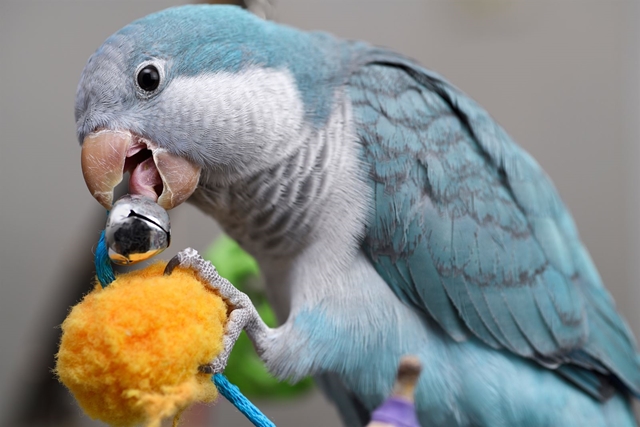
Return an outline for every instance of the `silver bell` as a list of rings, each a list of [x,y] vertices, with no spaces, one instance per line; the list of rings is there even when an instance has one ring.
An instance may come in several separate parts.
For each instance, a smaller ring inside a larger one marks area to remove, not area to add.
[[[108,216],[105,231],[107,245],[110,259],[116,264],[125,265],[136,263],[151,258],[166,249],[170,243],[170,222],[168,213],[156,203],[142,196],[136,195],[125,195],[115,202]]]

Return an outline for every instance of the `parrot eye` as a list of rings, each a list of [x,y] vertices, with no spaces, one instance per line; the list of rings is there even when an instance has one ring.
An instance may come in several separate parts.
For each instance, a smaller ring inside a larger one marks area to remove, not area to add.
[[[137,78],[137,82],[139,87],[143,90],[148,92],[152,92],[156,90],[160,83],[160,74],[156,66],[149,64],[151,65],[147,65],[138,71]]]

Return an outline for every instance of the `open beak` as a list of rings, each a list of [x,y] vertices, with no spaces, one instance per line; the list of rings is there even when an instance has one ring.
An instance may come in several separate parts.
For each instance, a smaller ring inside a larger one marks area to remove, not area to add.
[[[187,160],[171,154],[149,141],[127,131],[99,130],[86,136],[82,144],[81,163],[83,175],[88,188],[95,199],[107,209],[111,209],[114,188],[122,181],[125,172],[130,172],[129,191],[133,194],[138,194],[149,198],[168,210],[186,201],[197,187],[201,169]]]

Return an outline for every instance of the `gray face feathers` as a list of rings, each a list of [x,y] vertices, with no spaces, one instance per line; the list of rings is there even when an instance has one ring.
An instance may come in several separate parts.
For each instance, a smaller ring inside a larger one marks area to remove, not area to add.
[[[85,178],[94,196],[106,207],[110,206],[112,189],[122,178],[124,172],[131,172],[130,191],[161,200],[165,206],[172,207],[184,201],[193,192],[198,181],[230,183],[273,167],[294,153],[310,132],[323,128],[328,121],[342,77],[343,60],[348,50],[346,45],[327,35],[305,33],[261,20],[237,7],[217,6],[187,6],[165,10],[134,22],[109,38],[88,61],[79,84],[75,108],[78,137],[83,146]],[[187,161],[190,168],[188,183],[183,183],[178,171]],[[108,162],[95,165],[95,158],[110,157]],[[111,147],[111,155],[104,147]]]
[[[331,112],[335,89],[342,83],[343,60],[348,50],[346,45],[327,35],[305,33],[258,19],[240,8],[228,6],[187,6],[166,10],[146,17],[127,26],[109,38],[90,59],[83,72],[78,89],[75,110],[78,138],[82,142],[87,135],[98,129],[125,130],[148,140],[171,153],[186,158],[202,167],[220,168],[227,172],[265,167],[252,163],[288,151],[286,145],[292,138],[292,133],[299,132],[303,121],[316,127],[324,125]],[[139,86],[140,72],[153,68],[160,81],[151,91]]]

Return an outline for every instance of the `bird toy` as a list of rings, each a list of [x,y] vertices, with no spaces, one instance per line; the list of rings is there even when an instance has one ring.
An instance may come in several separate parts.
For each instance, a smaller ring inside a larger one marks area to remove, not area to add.
[[[152,258],[170,245],[170,227],[168,213],[157,204],[141,196],[128,195],[117,201],[110,212],[95,253],[97,283],[93,290],[73,308],[62,325],[63,332],[55,372],[89,416],[115,426],[143,425],[147,427],[159,427],[163,419],[172,418],[175,427],[183,411],[195,402],[212,402],[220,393],[239,409],[254,425],[262,427],[274,426],[223,374],[209,363],[224,352],[224,336],[228,318],[229,302],[209,283],[202,280],[194,270],[180,266],[177,257],[169,262],[157,262],[143,269],[115,276],[111,263],[126,265]]]

